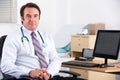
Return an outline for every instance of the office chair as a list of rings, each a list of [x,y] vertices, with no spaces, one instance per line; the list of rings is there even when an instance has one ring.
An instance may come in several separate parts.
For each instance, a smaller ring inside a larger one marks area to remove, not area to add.
[[[64,77],[57,75],[52,78],[55,78],[51,80],[84,80],[86,79],[76,78],[81,75],[75,72],[69,71],[61,70],[58,72],[62,73],[60,72],[65,73],[72,75],[74,77]],[[37,80],[35,79],[34,79],[28,76],[24,75],[21,76],[20,79],[17,79],[14,77],[13,76],[2,73],[3,77],[3,79],[1,80]],[[6,40],[7,35],[4,35],[0,37],[0,60],[1,62],[2,53],[2,49],[4,44],[5,38]],[[66,79],[63,79],[64,78]]]

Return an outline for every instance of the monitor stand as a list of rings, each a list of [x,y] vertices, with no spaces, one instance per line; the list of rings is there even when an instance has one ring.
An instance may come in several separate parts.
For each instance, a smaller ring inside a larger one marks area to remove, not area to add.
[[[101,64],[98,66],[102,68],[107,67],[114,67],[114,65],[110,64],[108,64],[108,58],[105,58],[104,64]]]

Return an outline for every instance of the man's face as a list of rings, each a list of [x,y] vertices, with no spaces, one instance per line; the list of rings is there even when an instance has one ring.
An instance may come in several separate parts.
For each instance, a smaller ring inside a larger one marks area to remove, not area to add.
[[[33,31],[36,29],[39,23],[40,15],[39,16],[39,11],[35,8],[25,8],[24,10],[24,14],[25,15],[21,16],[21,19],[23,23],[24,27],[25,27],[30,30]]]

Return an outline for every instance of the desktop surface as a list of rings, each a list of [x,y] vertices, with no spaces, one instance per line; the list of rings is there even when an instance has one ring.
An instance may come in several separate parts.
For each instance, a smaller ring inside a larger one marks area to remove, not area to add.
[[[120,66],[120,64],[116,64],[116,60],[112,60],[111,59],[109,61],[110,64],[115,64],[115,66],[114,67],[105,67],[105,68],[100,68],[100,67],[90,67],[90,68],[89,67],[84,67],[84,66],[67,65],[67,64],[62,64],[63,67],[69,67],[69,68],[73,68],[74,69],[88,70],[88,71],[107,72],[109,73],[113,72],[113,73],[120,72],[120,67],[117,67],[117,66]],[[93,62],[94,63],[100,64],[104,62],[104,59],[101,58],[95,58],[95,59],[93,59],[93,61],[81,61],[81,62]],[[80,62],[80,61],[76,61],[76,60],[74,60],[75,62]],[[116,65],[118,65],[116,66]]]

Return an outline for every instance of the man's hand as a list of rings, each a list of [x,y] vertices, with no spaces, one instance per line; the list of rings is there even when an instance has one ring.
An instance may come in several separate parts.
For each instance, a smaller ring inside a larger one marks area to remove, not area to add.
[[[29,72],[29,76],[33,78],[40,78],[42,80],[48,80],[49,79],[51,75],[48,73],[46,68],[41,68],[43,69],[38,69],[32,70]]]
[[[43,74],[43,80],[47,80],[52,76],[47,72],[46,68],[42,68]]]
[[[34,69],[36,70],[32,70],[29,72],[29,76],[33,78],[41,78],[42,80],[43,76],[43,71],[40,69]]]

